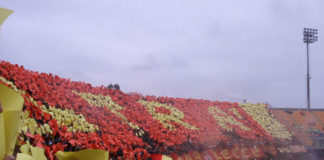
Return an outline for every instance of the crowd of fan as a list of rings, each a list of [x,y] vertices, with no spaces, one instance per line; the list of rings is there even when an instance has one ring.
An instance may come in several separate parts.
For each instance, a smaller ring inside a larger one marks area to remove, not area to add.
[[[52,160],[56,152],[61,150],[66,151],[76,151],[90,148],[108,150],[111,157],[118,159],[124,158],[137,159],[144,159],[148,158],[150,153],[156,153],[169,154],[174,153],[180,155],[186,153],[191,150],[201,150],[207,148],[223,148],[230,147],[235,144],[243,144],[246,146],[263,145],[273,143],[273,137],[268,133],[257,123],[236,103],[203,100],[199,99],[190,99],[165,97],[145,96],[135,93],[126,94],[121,91],[119,85],[114,85],[94,87],[87,83],[81,82],[77,82],[61,78],[55,75],[30,71],[21,66],[10,64],[9,62],[1,61],[0,66],[0,76],[5,78],[8,82],[0,81],[11,87],[15,87],[23,94],[25,101],[24,108],[24,112],[30,112],[29,117],[34,119],[40,125],[49,124],[52,134],[42,134],[42,135],[26,133],[19,135],[19,139],[22,144],[28,142],[33,145],[44,148],[47,157]],[[73,110],[76,115],[83,115],[88,123],[98,126],[99,130],[92,132],[68,131],[68,126],[58,122],[52,115],[41,109],[46,108],[54,107],[61,110]],[[81,93],[90,93],[93,97],[98,96],[103,97],[103,99],[111,99],[111,102],[101,102],[112,106],[99,107],[88,103],[91,101],[100,101],[100,99],[84,99]],[[227,121],[216,119],[214,117],[234,117],[231,121]],[[228,126],[229,130],[224,127]]]

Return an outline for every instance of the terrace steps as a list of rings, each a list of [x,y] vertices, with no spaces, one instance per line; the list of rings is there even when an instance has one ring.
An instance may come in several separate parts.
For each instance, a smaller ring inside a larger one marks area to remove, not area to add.
[[[282,122],[284,122],[281,124],[285,124],[288,129],[288,130],[293,131],[293,127],[296,122],[292,119],[289,116],[285,111],[278,110],[274,110],[272,111],[271,111],[277,119],[281,121]]]
[[[283,110],[273,110],[272,112],[274,113],[275,117],[283,122],[287,126],[288,130],[292,132],[304,145],[309,146],[313,146],[313,141],[310,137],[307,126],[308,126],[308,121],[306,128],[304,122],[306,118],[306,117],[301,115],[299,111],[292,111],[289,113]]]
[[[297,113],[293,115],[295,117],[293,117],[298,124],[303,126],[304,128],[308,130],[309,129],[315,129],[322,130],[323,128],[323,124],[320,119],[318,119],[316,115],[309,111],[303,111],[303,114]]]
[[[315,112],[311,112],[321,121],[322,127],[321,129],[323,132],[324,128],[324,112],[316,111]]]
[[[304,143],[307,146],[313,146],[312,139],[311,140],[312,135],[311,130],[316,129],[320,130],[323,128],[322,125],[321,121],[316,118],[312,112],[308,111],[295,111],[293,115],[292,113],[292,116],[298,124],[298,125],[303,127],[302,128],[303,135],[300,134],[301,137],[300,138],[301,140],[305,140]],[[303,138],[306,136],[307,136],[307,138]]]

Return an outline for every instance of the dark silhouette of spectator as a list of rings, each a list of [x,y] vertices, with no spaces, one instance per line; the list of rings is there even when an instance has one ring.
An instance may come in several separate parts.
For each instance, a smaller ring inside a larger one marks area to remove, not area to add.
[[[115,84],[114,87],[116,90],[120,90],[120,86],[117,84]]]
[[[109,89],[113,89],[115,87],[111,84],[110,84],[106,87]]]

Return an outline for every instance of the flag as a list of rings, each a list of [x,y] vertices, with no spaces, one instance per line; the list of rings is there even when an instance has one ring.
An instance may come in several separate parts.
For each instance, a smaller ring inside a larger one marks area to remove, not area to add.
[[[0,159],[3,159],[5,156],[12,155],[15,147],[19,125],[20,116],[21,114],[24,101],[23,97],[12,89],[11,89],[7,87],[2,84],[0,84],[0,100],[3,111],[0,115]]]
[[[13,11],[8,9],[2,8],[0,8],[0,27],[2,25],[5,20],[9,15],[13,13]]]

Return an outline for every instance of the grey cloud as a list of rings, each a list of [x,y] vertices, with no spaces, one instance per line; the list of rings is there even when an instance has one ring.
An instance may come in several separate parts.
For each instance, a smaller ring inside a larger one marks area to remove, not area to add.
[[[165,96],[201,98],[214,100],[241,101],[245,98],[251,102],[262,102],[267,101],[275,107],[305,107],[305,47],[302,41],[302,27],[316,27],[320,30],[319,42],[311,46],[312,100],[314,107],[323,107],[322,97],[324,89],[322,84],[324,75],[321,71],[324,45],[321,40],[324,23],[320,21],[323,11],[324,2],[320,0],[301,1],[257,0],[241,1],[237,0],[219,1],[210,0],[204,1],[183,0],[175,1],[171,0],[163,1],[120,1],[104,0],[92,1],[88,0],[52,1],[28,0],[30,1],[2,0],[0,6],[15,10],[2,27],[0,50],[2,59],[23,65],[30,69],[57,74],[63,77],[89,82],[95,85],[106,85],[110,83],[119,83],[125,92],[136,91],[145,94],[151,94]]]

